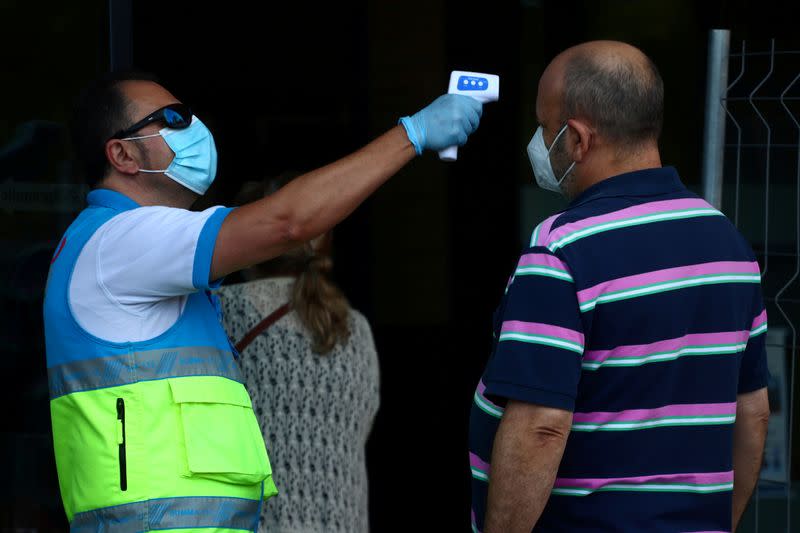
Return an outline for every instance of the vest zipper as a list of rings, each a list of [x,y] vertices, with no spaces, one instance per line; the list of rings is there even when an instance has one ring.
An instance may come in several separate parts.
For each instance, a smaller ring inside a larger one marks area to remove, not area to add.
[[[117,413],[117,417],[120,427],[120,434],[118,435],[119,449],[118,448],[119,458],[120,488],[123,492],[127,490],[127,477],[125,431],[125,404],[123,398],[117,398],[116,405]]]

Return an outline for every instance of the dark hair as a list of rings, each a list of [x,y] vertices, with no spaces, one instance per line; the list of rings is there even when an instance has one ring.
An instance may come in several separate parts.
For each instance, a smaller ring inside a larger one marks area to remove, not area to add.
[[[648,57],[643,55],[643,60],[597,57],[582,51],[570,58],[565,66],[564,87],[563,118],[586,118],[596,127],[599,133],[623,149],[635,149],[645,142],[658,139],[662,128],[664,91],[662,78],[656,66]]]
[[[106,74],[85,87],[78,96],[75,102],[70,126],[72,142],[75,154],[85,173],[85,180],[93,187],[108,175],[110,168],[105,153],[105,144],[109,138],[132,122],[128,111],[129,103],[120,87],[124,81],[146,81],[159,82],[153,74],[127,71]]]
[[[319,354],[327,354],[339,343],[344,344],[350,338],[349,322],[350,307],[346,298],[339,288],[330,280],[329,275],[332,268],[332,260],[325,249],[314,251],[308,243],[252,268],[259,277],[290,274],[298,276],[292,288],[290,306],[313,338],[312,350]],[[273,193],[300,174],[294,172],[282,174],[276,178],[262,181],[245,183],[237,195],[235,203],[239,205],[258,200]]]

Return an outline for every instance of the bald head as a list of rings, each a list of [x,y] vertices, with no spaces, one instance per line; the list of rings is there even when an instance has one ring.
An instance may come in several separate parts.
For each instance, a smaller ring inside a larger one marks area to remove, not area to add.
[[[606,142],[617,147],[621,151],[634,150],[646,143],[656,141],[660,134],[663,117],[663,83],[657,68],[647,56],[635,47],[617,41],[593,41],[576,46],[559,54],[547,68],[540,81],[540,95],[543,104],[555,107],[552,111],[562,122],[572,118],[587,121]]]

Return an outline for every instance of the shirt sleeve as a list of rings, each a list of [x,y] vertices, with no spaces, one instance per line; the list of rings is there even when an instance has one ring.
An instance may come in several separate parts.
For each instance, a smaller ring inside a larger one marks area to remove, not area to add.
[[[219,207],[214,207],[201,212],[158,206],[149,206],[127,211],[115,217],[102,227],[97,252],[97,279],[110,299],[123,306],[135,306],[148,305],[163,299],[183,295],[217,286],[209,280],[213,254],[217,236],[223,221],[231,209]]]
[[[769,375],[766,357],[767,314],[760,296],[759,297],[758,313],[753,319],[747,345],[742,355],[739,372],[738,394],[742,394],[760,389],[768,385]]]
[[[507,292],[500,318],[501,322],[494,352],[484,376],[486,394],[551,407],[573,410],[581,371],[581,360],[584,349],[584,335],[574,282],[568,266],[546,248],[537,247],[526,250],[521,257]]]

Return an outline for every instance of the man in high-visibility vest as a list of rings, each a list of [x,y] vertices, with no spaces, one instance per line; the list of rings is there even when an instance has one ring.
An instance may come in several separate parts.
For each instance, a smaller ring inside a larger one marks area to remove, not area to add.
[[[44,306],[47,359],[55,450],[61,493],[72,531],[132,532],[171,529],[256,530],[262,501],[276,493],[266,448],[210,291],[225,275],[272,258],[325,232],[351,213],[366,197],[423,150],[464,144],[479,122],[482,106],[471,98],[446,94],[350,156],[300,177],[270,197],[233,210],[218,206],[197,213],[187,210],[215,179],[217,155],[213,137],[202,121],[163,87],[145,75],[116,75],[89,86],[79,100],[73,125],[76,149],[96,187],[88,195],[88,205],[67,230],[53,256]],[[247,107],[230,104],[238,119],[247,120]]]

